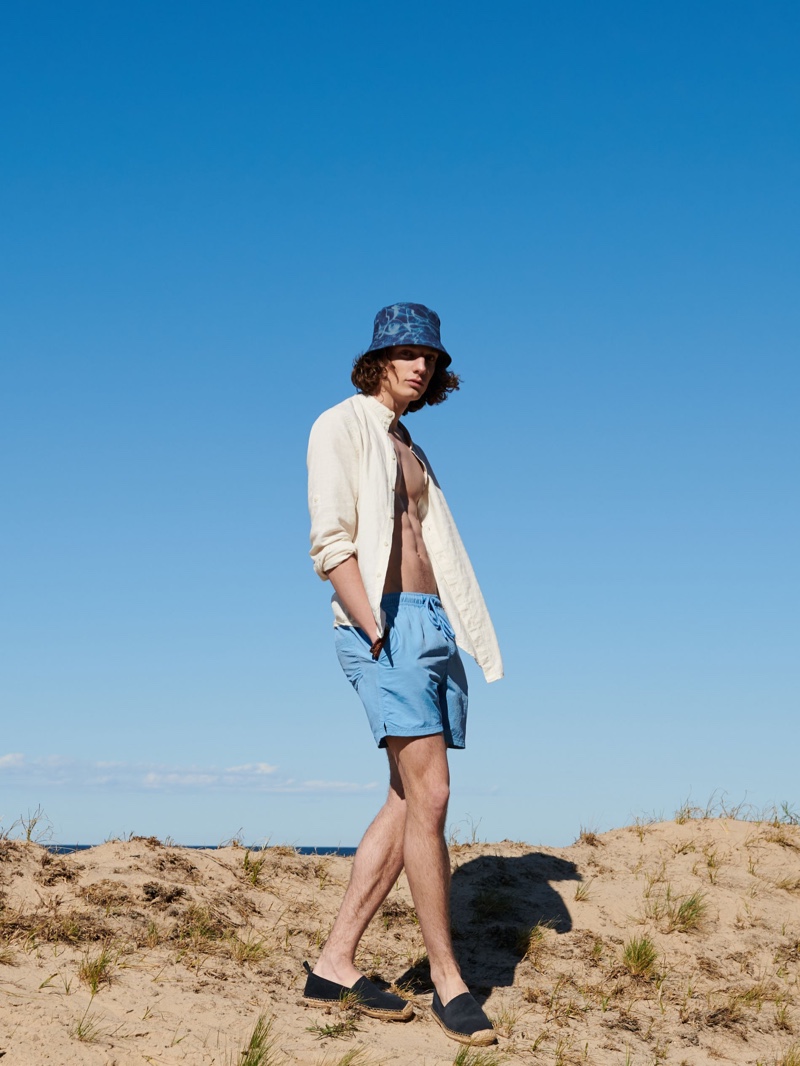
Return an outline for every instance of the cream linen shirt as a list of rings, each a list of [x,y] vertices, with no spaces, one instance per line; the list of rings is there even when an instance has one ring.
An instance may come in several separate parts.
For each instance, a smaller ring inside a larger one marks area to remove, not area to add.
[[[388,433],[393,412],[374,397],[357,394],[322,413],[311,429],[308,451],[308,498],[311,521],[311,555],[317,575],[328,581],[327,572],[355,554],[370,606],[381,632],[386,622],[380,606],[390,557],[394,523],[397,457]],[[440,598],[455,631],[457,644],[477,661],[489,683],[504,676],[502,661],[494,629],[472,567],[440,487],[424,453],[415,445],[413,451],[427,469],[427,489],[418,505],[424,541],[429,554]],[[335,593],[332,599],[335,625],[354,625]]]

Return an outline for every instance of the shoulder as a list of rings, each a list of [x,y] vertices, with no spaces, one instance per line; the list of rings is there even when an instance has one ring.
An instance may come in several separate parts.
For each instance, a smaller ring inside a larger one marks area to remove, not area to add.
[[[352,434],[355,430],[358,422],[357,413],[357,408],[353,401],[356,397],[350,397],[345,400],[322,412],[314,422],[311,428],[311,435],[344,432]]]

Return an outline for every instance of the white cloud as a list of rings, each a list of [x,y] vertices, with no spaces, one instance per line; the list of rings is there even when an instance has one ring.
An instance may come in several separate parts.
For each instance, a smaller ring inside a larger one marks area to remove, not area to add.
[[[225,772],[231,774],[243,773],[266,774],[272,774],[277,770],[277,766],[272,765],[262,762],[257,763],[245,764],[238,766],[228,767]]]
[[[366,784],[344,781],[300,780],[279,775],[277,766],[262,761],[223,768],[104,760],[83,760],[63,755],[50,755],[27,758],[20,752],[0,756],[0,771],[20,782],[78,790],[129,792],[146,791],[182,792],[199,791],[236,791],[270,793],[354,793],[374,790],[377,786],[374,781]]]
[[[362,785],[349,782],[335,781],[312,780],[303,782],[302,791],[309,791],[353,792],[358,791],[368,791],[376,788],[378,783],[372,782]]]
[[[183,787],[190,787],[197,786],[206,787],[217,783],[219,779],[218,775],[193,772],[172,772],[160,773],[151,771],[144,775],[142,784],[149,788],[163,788],[172,786]]]

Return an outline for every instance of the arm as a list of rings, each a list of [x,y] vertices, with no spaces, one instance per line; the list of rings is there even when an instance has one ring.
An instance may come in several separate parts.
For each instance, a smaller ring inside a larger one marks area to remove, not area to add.
[[[357,623],[372,643],[380,637],[379,624],[373,615],[358,565],[356,547],[359,438],[339,409],[334,408],[322,415],[312,427],[308,451],[308,496],[311,519],[311,554],[317,575],[324,580],[330,580],[347,615]]]
[[[372,643],[381,636],[377,623],[372,613],[355,556],[351,555],[346,560],[327,572],[327,576],[330,580],[342,605],[349,616],[354,619]]]
[[[350,557],[356,555],[357,506],[359,471],[358,454],[359,442],[340,410],[334,408],[324,413],[315,423],[310,435],[307,459],[308,471],[308,502],[311,521],[311,554],[315,571],[322,580],[328,580],[328,574]]]

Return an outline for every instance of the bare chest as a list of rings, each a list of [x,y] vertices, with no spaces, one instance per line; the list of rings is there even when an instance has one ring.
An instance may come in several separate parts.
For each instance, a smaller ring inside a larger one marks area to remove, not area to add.
[[[427,482],[427,474],[421,462],[407,445],[392,435],[391,440],[397,456],[397,479],[395,489],[397,497],[401,500],[416,504],[424,494]]]

